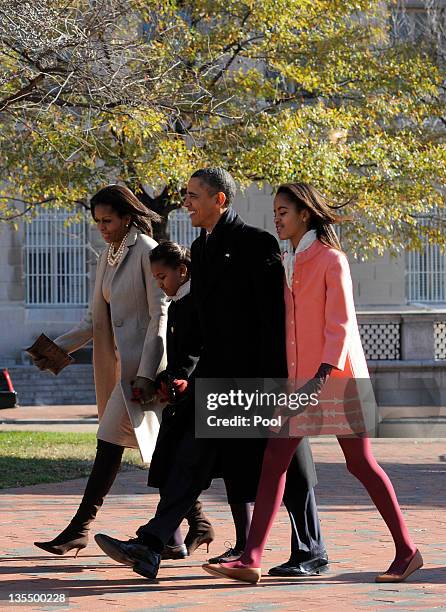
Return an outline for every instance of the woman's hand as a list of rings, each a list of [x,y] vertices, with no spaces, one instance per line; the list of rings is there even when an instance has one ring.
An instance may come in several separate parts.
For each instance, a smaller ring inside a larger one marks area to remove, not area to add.
[[[155,384],[152,380],[147,378],[138,376],[131,384],[132,388],[132,401],[139,402],[142,407],[148,406],[155,398],[157,394]]]
[[[163,403],[168,403],[169,401],[169,396],[167,384],[166,382],[162,381],[157,389],[157,394],[160,402]]]
[[[32,357],[33,365],[35,365],[39,370],[43,371],[48,369],[50,365],[50,360],[47,358],[42,356],[38,358]]]
[[[302,386],[294,391],[292,389],[293,381],[288,381],[287,386],[289,396],[293,395],[293,407],[287,406],[279,408],[279,412],[284,416],[290,417],[295,416],[301,413],[308,407],[310,398],[313,402],[318,399],[324,386],[330,375],[333,369],[332,365],[325,363],[321,363],[313,378],[309,380]]]

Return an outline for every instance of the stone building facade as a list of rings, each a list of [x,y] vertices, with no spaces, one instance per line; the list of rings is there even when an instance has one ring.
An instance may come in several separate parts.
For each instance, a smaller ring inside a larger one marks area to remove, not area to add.
[[[37,403],[94,403],[94,391],[91,369],[91,349],[80,351],[75,355],[77,366],[70,367],[57,378],[36,371],[30,366],[24,351],[42,331],[53,338],[77,323],[83,315],[94,283],[97,254],[104,246],[98,232],[88,219],[81,225],[65,225],[63,211],[45,212],[30,223],[22,222],[17,231],[6,225],[0,225],[0,314],[1,318],[0,351],[0,367],[8,367],[19,392],[19,400],[22,405]],[[444,390],[446,386],[446,257],[436,248],[427,246],[424,253],[412,255],[402,254],[395,259],[387,255],[360,264],[351,259],[355,299],[363,342],[371,371],[376,380],[375,388],[380,402],[386,404],[445,404]],[[234,207],[248,223],[264,228],[274,234],[271,189],[253,187],[238,196]],[[184,211],[177,211],[171,215],[169,226],[171,238],[188,245],[197,234]]]

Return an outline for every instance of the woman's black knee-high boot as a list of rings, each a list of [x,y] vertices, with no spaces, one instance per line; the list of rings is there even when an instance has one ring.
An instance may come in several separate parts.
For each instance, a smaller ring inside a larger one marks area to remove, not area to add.
[[[113,483],[119,470],[122,458],[124,447],[98,439],[96,455],[81,503],[76,513],[68,525],[56,538],[48,542],[33,542],[36,546],[48,552],[59,555],[63,555],[71,550],[76,549],[76,557],[80,549],[85,548],[88,542],[88,536],[89,524],[95,519],[96,515]]]

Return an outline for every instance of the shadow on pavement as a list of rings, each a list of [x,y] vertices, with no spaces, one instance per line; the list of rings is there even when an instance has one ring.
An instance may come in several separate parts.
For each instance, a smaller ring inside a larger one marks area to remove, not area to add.
[[[204,573],[179,577],[166,577],[160,576],[156,581],[149,581],[138,577],[126,576],[124,569],[121,578],[95,580],[78,578],[74,579],[55,578],[51,579],[42,578],[3,580],[0,591],[6,593],[16,592],[18,588],[23,592],[66,592],[72,597],[82,597],[103,596],[117,594],[130,594],[139,592],[174,591],[188,591],[238,589],[254,589],[256,585],[246,584],[228,580],[221,580],[211,577]],[[309,587],[313,584],[322,587],[332,588],[334,583],[363,584],[373,583],[377,572],[354,572],[335,575],[326,575],[304,579],[289,579],[271,578],[266,575],[262,577],[261,585],[273,587],[289,587],[299,585]],[[376,584],[376,588],[390,587],[398,590],[414,584],[444,584],[446,580],[446,566],[435,568],[423,568],[411,577],[408,582],[396,584]],[[27,570],[31,572],[48,571],[54,571],[55,567],[34,567]],[[79,573],[83,569],[78,566],[67,566],[65,570]],[[104,570],[111,566],[103,565],[87,569]],[[22,567],[10,568],[20,572],[27,571]],[[187,581],[188,584],[180,585],[181,581]]]

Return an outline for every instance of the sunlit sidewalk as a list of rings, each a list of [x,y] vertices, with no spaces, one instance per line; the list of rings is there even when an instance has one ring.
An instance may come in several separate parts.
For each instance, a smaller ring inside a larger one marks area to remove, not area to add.
[[[404,584],[382,585],[374,583],[375,574],[386,569],[393,556],[392,543],[384,525],[365,493],[343,465],[342,454],[335,440],[314,440],[313,449],[318,468],[319,482],[317,494],[324,533],[330,558],[330,571],[317,578],[286,580],[267,576],[268,568],[287,559],[289,552],[289,528],[287,514],[282,510],[271,535],[265,556],[262,581],[256,586],[215,579],[202,571],[199,565],[206,560],[206,551],[199,549],[189,560],[163,562],[156,585],[149,582],[104,556],[94,541],[78,556],[55,557],[44,554],[32,545],[32,541],[50,539],[60,531],[74,512],[85,481],[76,480],[63,483],[0,491],[0,512],[1,520],[0,544],[3,556],[1,561],[0,610],[17,609],[9,600],[9,595],[16,593],[62,593],[69,597],[69,608],[84,610],[245,610],[294,610],[298,611],[379,610],[405,611],[412,610],[446,610],[446,444],[444,440],[375,440],[374,446],[377,457],[388,471],[394,483],[412,534],[425,559],[425,566]],[[139,470],[121,474],[92,529],[93,534],[100,531],[123,538],[134,535],[135,528],[153,514],[158,498],[156,491],[145,487],[146,472]],[[213,520],[218,535],[209,552],[216,554],[224,550],[226,541],[234,541],[232,523],[221,481],[217,481],[202,497],[206,511]],[[50,610],[56,607],[43,604],[20,606],[21,609]]]

